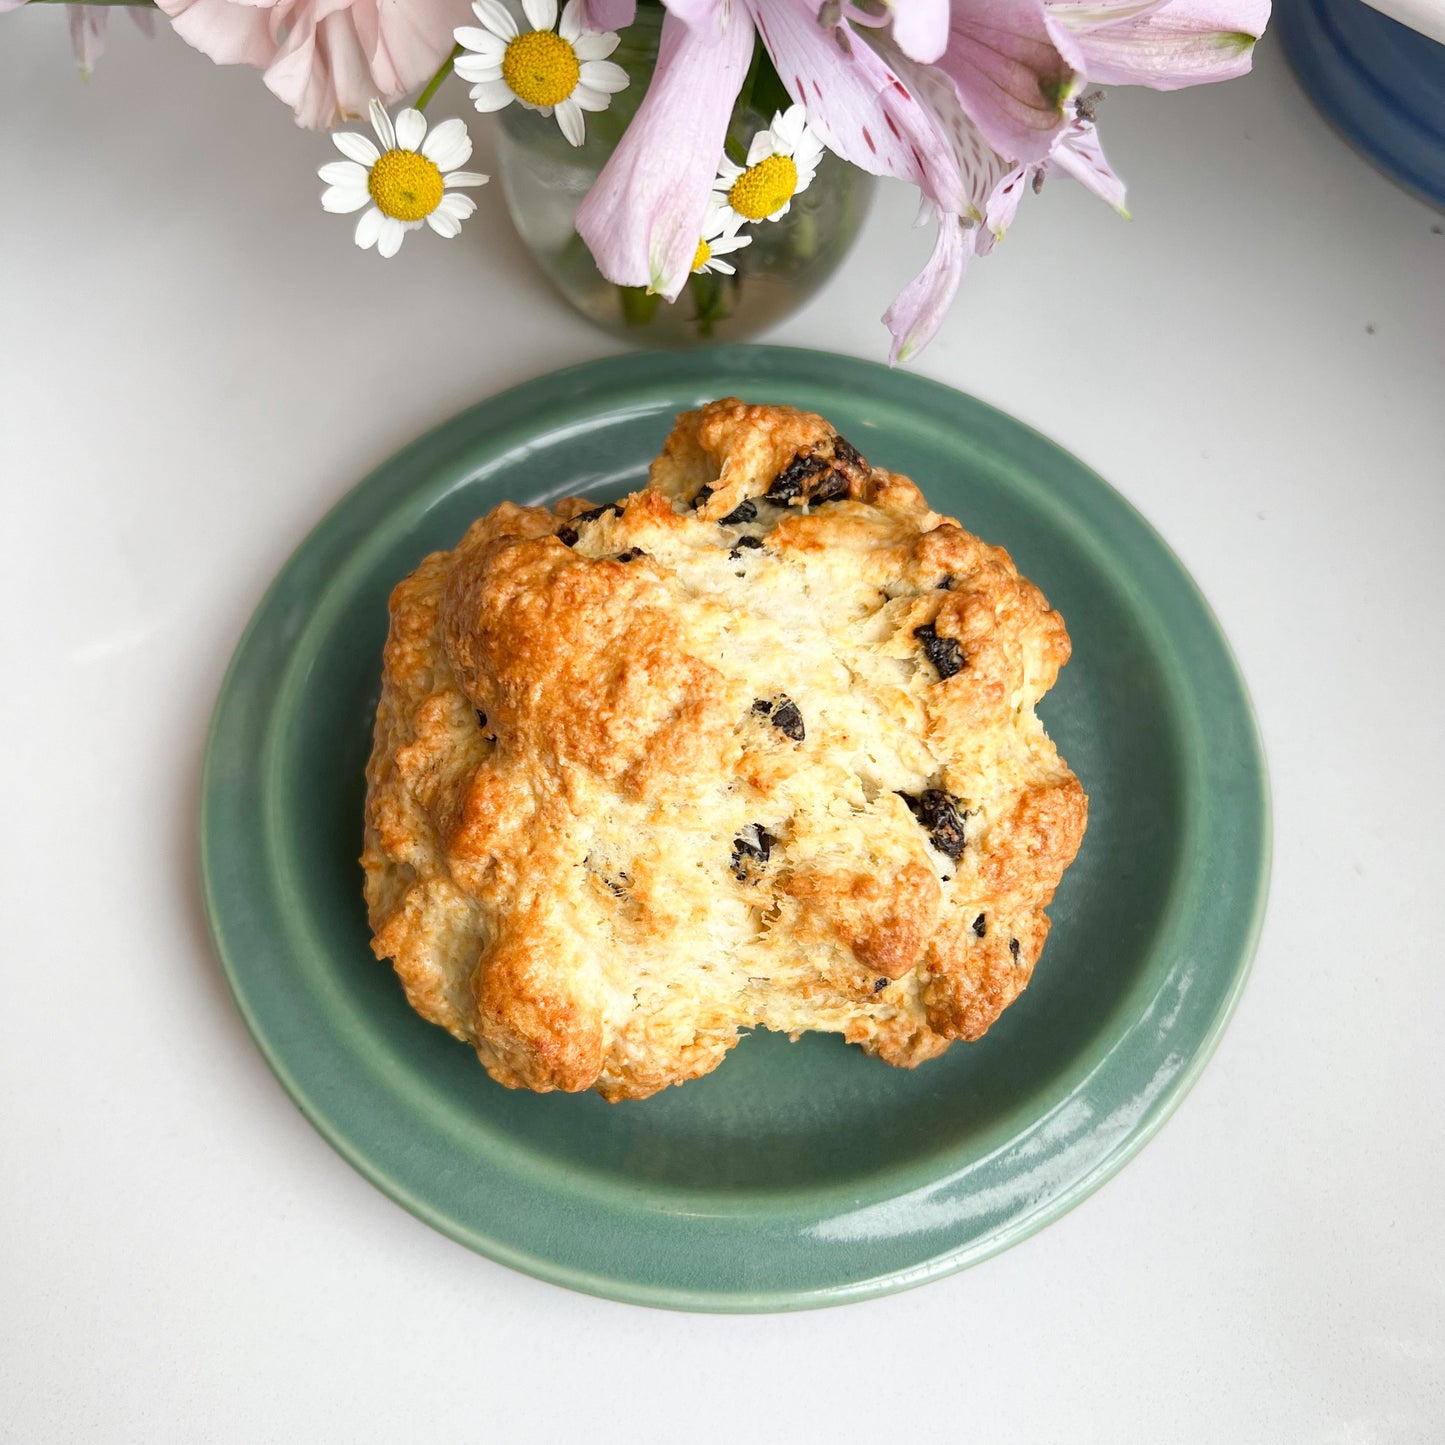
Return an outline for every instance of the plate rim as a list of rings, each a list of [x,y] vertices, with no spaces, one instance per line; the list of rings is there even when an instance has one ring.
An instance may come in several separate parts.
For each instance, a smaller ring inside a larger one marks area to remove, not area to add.
[[[1251,971],[1267,909],[1272,869],[1272,796],[1262,736],[1243,670],[1208,601],[1173,549],[1131,502],[1078,458],[1027,424],[977,398],[933,380],[855,357],[803,348],[736,344],[688,354],[633,352],[586,362],[533,378],[475,403],[403,446],[348,490],[310,527],[269,582],[246,623],[227,666],[206,733],[197,817],[201,892],[212,947],[244,1023],[272,1073],[307,1120],[350,1165],[412,1215],[470,1250],[536,1278],[618,1302],[683,1310],[741,1313],[825,1307],[911,1288],[980,1262],[1027,1238],[1074,1208],[1122,1169],[1160,1131],[1208,1066],[1238,1006]],[[1248,821],[1254,849],[1247,910],[1238,912],[1238,941],[1227,987],[1186,1062],[1111,1148],[1043,1203],[983,1235],[909,1265],[830,1285],[719,1291],[693,1285],[661,1284],[583,1268],[518,1248],[427,1200],[353,1137],[343,1121],[333,1118],[317,1103],[268,1033],[225,935],[213,822],[220,743],[246,660],[276,600],[310,550],[322,545],[336,520],[394,486],[393,474],[423,467],[430,451],[454,455],[477,443],[477,423],[491,413],[504,412],[545,393],[553,403],[592,382],[613,393],[644,377],[653,389],[665,385],[649,371],[662,359],[673,373],[664,384],[702,386],[710,372],[732,387],[746,380],[795,380],[810,362],[890,381],[936,403],[964,406],[1059,458],[1154,547],[1218,653],[1239,704],[1236,723],[1257,783]]]

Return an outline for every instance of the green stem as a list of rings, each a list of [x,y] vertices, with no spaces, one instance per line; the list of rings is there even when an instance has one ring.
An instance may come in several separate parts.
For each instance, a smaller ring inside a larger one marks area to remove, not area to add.
[[[414,104],[414,108],[420,111],[425,111],[426,107],[450,72],[454,62],[463,52],[463,47],[457,43],[448,55],[442,65],[429,81]]]

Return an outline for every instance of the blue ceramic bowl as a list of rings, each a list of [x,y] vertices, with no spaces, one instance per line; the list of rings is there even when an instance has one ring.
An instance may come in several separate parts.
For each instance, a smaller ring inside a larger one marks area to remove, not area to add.
[[[1275,24],[1292,67],[1317,107],[1350,143],[1397,181],[1435,205],[1445,207],[1445,47],[1356,0],[1281,0],[1275,11]]]

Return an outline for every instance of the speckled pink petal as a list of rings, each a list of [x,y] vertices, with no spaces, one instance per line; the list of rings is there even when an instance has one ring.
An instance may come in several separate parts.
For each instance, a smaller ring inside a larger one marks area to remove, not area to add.
[[[1127,219],[1129,215],[1125,202],[1126,190],[1124,183],[1113,171],[1104,155],[1094,124],[1079,119],[1056,148],[1045,168],[1051,172],[1057,170],[1069,175],[1107,203]]]
[[[810,127],[830,150],[872,174],[894,176],[919,186],[945,209],[960,209],[961,187],[951,148],[939,131],[936,120],[891,65],[863,36],[842,23],[833,32],[819,28],[814,0],[745,0],[781,79],[793,100],[805,106]]]

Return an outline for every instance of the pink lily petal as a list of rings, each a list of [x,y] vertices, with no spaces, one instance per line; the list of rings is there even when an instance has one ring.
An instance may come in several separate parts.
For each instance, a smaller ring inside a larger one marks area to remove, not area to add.
[[[896,299],[882,318],[894,337],[890,360],[894,364],[910,360],[932,339],[953,301],[974,249],[974,231],[957,217],[940,213],[934,248],[927,265]]]
[[[811,128],[833,153],[873,174],[893,176],[911,182],[944,209],[958,213],[965,207],[962,186],[950,145],[939,132],[938,122],[874,45],[887,46],[886,32],[869,32],[866,40],[842,22],[831,33],[819,27],[812,0],[745,0],[789,96],[806,108]]]
[[[685,284],[695,253],[731,111],[752,56],[753,31],[740,7],[720,6],[693,28],[671,12],[665,17],[654,75],[638,111],[577,212],[576,226],[605,277],[617,284],[644,286],[673,300]]]
[[[1051,26],[1044,0],[970,0],[969,5],[954,7],[948,47],[938,65],[957,84],[963,106],[993,148],[1023,163],[1043,161],[1069,121],[1071,100],[1081,86],[1079,45],[1063,26]]]
[[[995,243],[1003,238],[1013,222],[1019,205],[1035,174],[1040,168],[1036,166],[1018,166],[999,179],[984,208],[984,225],[976,241],[975,250],[978,255],[988,255]]]
[[[1238,77],[1250,70],[1254,43],[1263,33],[1270,15],[1270,0],[1173,0],[1158,9],[1111,24],[1102,24],[1074,34],[1089,81],[1105,84],[1138,84],[1162,91]],[[1068,27],[1070,6],[1058,6],[1052,13]]]
[[[892,37],[904,54],[919,62],[934,62],[942,56],[948,44],[950,19],[948,0],[893,0],[889,8],[893,20]]]
[[[1072,32],[1080,33],[1144,16],[1162,8],[1170,0],[1047,0],[1050,20],[1060,23]]]
[[[633,23],[636,9],[636,0],[581,0],[579,19],[584,31],[617,31]]]
[[[690,26],[696,27],[714,24],[722,13],[731,8],[729,0],[667,0],[666,10]]]
[[[923,225],[932,214],[931,201],[950,213],[981,221],[990,196],[1014,164],[991,147],[962,106],[957,88],[939,67],[919,64],[908,59],[887,36],[874,31],[867,38],[915,100],[935,136],[951,153],[952,173],[949,186],[922,186],[926,198],[917,224]],[[942,177],[942,168],[935,168],[935,177]]]
[[[1125,204],[1126,189],[1124,183],[1113,171],[1105,157],[1098,139],[1096,127],[1087,121],[1077,119],[1055,150],[1045,168],[1049,173],[1056,169],[1072,177],[1111,206],[1126,219],[1131,219]]]

